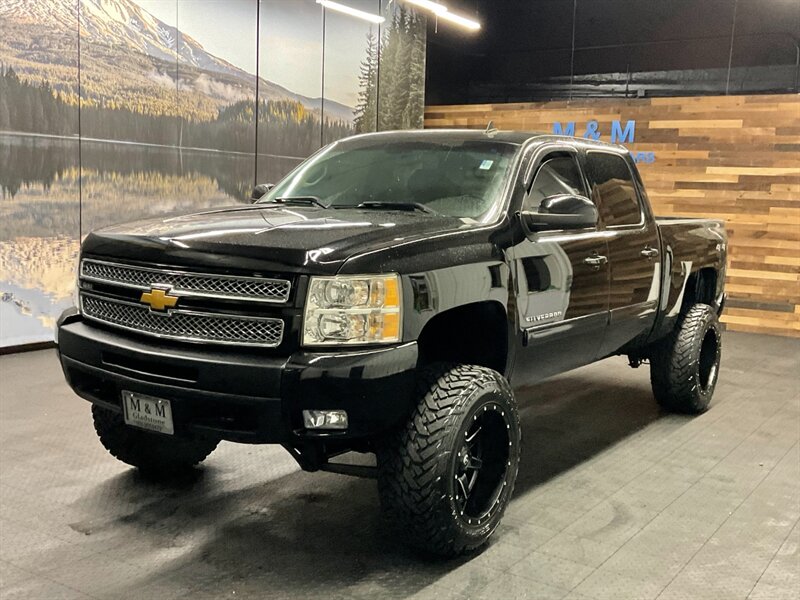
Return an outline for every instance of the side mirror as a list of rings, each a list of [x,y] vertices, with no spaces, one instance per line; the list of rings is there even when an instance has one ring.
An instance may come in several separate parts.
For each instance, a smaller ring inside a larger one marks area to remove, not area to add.
[[[260,199],[270,191],[274,186],[271,182],[266,184],[259,184],[254,187],[251,193],[251,200],[254,202]]]
[[[568,194],[561,194],[546,198],[542,201],[537,212],[521,212],[523,223],[530,232],[546,230],[579,229],[597,226],[598,218],[598,212],[596,206],[587,197]]]

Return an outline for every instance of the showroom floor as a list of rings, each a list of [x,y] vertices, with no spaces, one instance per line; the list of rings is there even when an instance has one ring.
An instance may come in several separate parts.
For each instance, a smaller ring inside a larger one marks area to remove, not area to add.
[[[504,521],[487,550],[470,559],[426,564],[396,545],[381,521],[374,482],[335,475],[302,473],[281,448],[222,445],[193,480],[169,486],[151,484],[106,454],[94,437],[87,404],[73,395],[63,381],[53,350],[0,357],[0,598],[305,598],[312,597],[548,598],[605,599],[796,598],[800,587],[800,340],[731,333],[726,336],[721,378],[712,410],[697,418],[663,415],[652,400],[646,367],[631,371],[623,359],[614,359],[567,374],[520,393],[524,451],[516,493]]]

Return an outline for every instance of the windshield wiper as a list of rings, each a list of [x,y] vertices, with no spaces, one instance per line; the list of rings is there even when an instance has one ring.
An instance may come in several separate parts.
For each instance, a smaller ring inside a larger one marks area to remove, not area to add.
[[[285,197],[279,197],[272,199],[273,202],[281,204],[313,205],[323,208],[327,208],[326,204],[323,204],[320,198],[315,196],[289,196]]]
[[[415,210],[429,214],[440,214],[424,204],[413,202],[393,202],[371,201],[367,201],[353,205],[334,205],[334,208],[350,208],[373,209],[400,210],[412,211]]]

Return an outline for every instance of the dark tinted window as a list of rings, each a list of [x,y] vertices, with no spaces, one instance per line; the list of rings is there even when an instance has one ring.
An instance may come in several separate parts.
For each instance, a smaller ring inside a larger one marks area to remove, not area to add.
[[[584,185],[580,175],[579,168],[574,158],[570,156],[560,156],[547,159],[542,163],[537,172],[530,192],[524,202],[523,210],[535,212],[543,200],[548,197],[562,194],[585,195]]]
[[[618,155],[599,152],[591,152],[587,154],[588,174],[592,190],[592,198],[599,210],[607,226],[635,224],[640,223],[640,208],[630,170],[625,160]]]

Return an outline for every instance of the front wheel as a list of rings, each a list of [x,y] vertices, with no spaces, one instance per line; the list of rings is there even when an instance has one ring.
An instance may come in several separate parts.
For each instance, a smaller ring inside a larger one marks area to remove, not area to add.
[[[203,461],[218,445],[218,440],[210,439],[171,437],[156,433],[152,433],[126,425],[122,414],[93,404],[92,413],[96,432],[103,446],[117,459],[127,464],[138,468],[146,475],[154,479],[167,479],[186,474],[197,464]]]
[[[521,432],[515,399],[507,381],[498,373],[485,367],[462,365],[438,365],[425,369],[420,375],[417,406],[407,422],[387,440],[382,443],[378,453],[379,489],[382,504],[394,526],[410,545],[424,552],[445,557],[455,556],[476,549],[486,542],[498,525],[511,498],[519,464]]]
[[[721,328],[716,314],[711,306],[703,304],[694,304],[678,323],[674,331],[656,347],[651,357],[651,383],[654,394],[658,402],[665,408],[672,411],[693,414],[703,413],[708,408],[717,382],[721,357]]]

